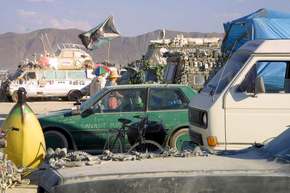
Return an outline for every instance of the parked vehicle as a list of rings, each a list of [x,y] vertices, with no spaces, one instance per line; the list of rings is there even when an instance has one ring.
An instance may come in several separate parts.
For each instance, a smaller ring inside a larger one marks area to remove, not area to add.
[[[216,149],[236,149],[248,146],[254,143],[262,143],[278,135],[287,128],[289,128],[290,122],[289,116],[290,114],[290,81],[290,40],[262,40],[258,41],[250,41],[233,54],[224,66],[211,80],[204,88],[199,95],[193,97],[189,106],[190,134],[193,142]]]
[[[18,88],[22,87],[26,90],[28,98],[39,97],[61,97],[70,100],[75,100],[81,98],[82,94],[81,89],[90,84],[91,79],[86,76],[85,70],[68,70],[36,69],[29,69],[24,71],[14,80],[10,81],[9,85],[6,89],[6,93],[8,97],[10,97],[13,101],[17,101],[17,92]]]
[[[48,147],[68,147],[69,149],[88,150],[95,150],[102,151],[109,134],[109,129],[117,129],[121,127],[121,123],[117,121],[121,117],[135,121],[139,120],[133,117],[137,115],[144,116],[148,116],[149,120],[160,122],[164,125],[166,132],[166,137],[162,144],[181,149],[183,145],[188,145],[191,141],[188,132],[188,104],[190,100],[196,93],[194,90],[187,86],[183,85],[142,84],[144,85],[123,85],[106,87],[95,95],[83,103],[80,107],[73,110],[66,110],[41,116],[38,118],[41,124],[45,134],[46,142]],[[128,145],[128,138],[126,142]]]

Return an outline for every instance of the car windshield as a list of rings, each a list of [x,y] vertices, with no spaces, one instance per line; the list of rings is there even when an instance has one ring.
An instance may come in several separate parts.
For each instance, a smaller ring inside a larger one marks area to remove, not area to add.
[[[93,106],[97,101],[108,89],[106,87],[104,88],[99,92],[98,92],[93,96],[88,99],[88,100],[81,104],[80,108],[80,112],[82,113]]]
[[[245,50],[241,50],[239,51],[238,51],[234,54],[232,56],[226,63],[217,73],[208,83],[201,92],[208,93],[211,95],[219,95],[235,76],[249,58],[252,52],[250,52]]]

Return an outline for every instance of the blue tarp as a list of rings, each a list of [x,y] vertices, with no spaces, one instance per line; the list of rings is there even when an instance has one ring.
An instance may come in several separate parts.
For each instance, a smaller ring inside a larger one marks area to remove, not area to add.
[[[261,9],[251,14],[238,19],[234,20],[230,22],[224,23],[225,35],[222,46],[222,53],[228,56],[232,54],[236,50],[240,47],[246,42],[250,40],[261,39],[290,39],[290,13],[284,13],[276,11],[265,9]]]

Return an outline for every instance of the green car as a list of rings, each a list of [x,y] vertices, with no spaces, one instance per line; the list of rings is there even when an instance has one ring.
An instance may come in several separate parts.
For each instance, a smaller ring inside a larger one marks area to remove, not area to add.
[[[79,108],[61,111],[39,116],[40,123],[44,131],[47,147],[66,147],[73,150],[93,151],[102,152],[108,136],[112,136],[112,129],[120,128],[121,124],[118,120],[120,118],[127,118],[134,122],[138,121],[134,116],[139,115],[148,117],[150,121],[156,121],[162,124],[165,131],[165,138],[158,142],[165,146],[169,146],[174,148],[181,149],[185,145],[191,143],[188,133],[189,122],[188,121],[188,105],[191,99],[196,93],[193,89],[185,85],[163,84],[144,84],[142,85],[123,85],[106,87],[89,99],[81,104]],[[130,145],[128,139],[126,139],[126,146]]]

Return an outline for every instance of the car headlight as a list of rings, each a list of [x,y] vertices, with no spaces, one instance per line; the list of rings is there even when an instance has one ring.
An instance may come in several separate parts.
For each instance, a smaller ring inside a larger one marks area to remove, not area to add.
[[[202,124],[206,127],[207,127],[208,121],[207,113],[205,111],[202,115]]]

